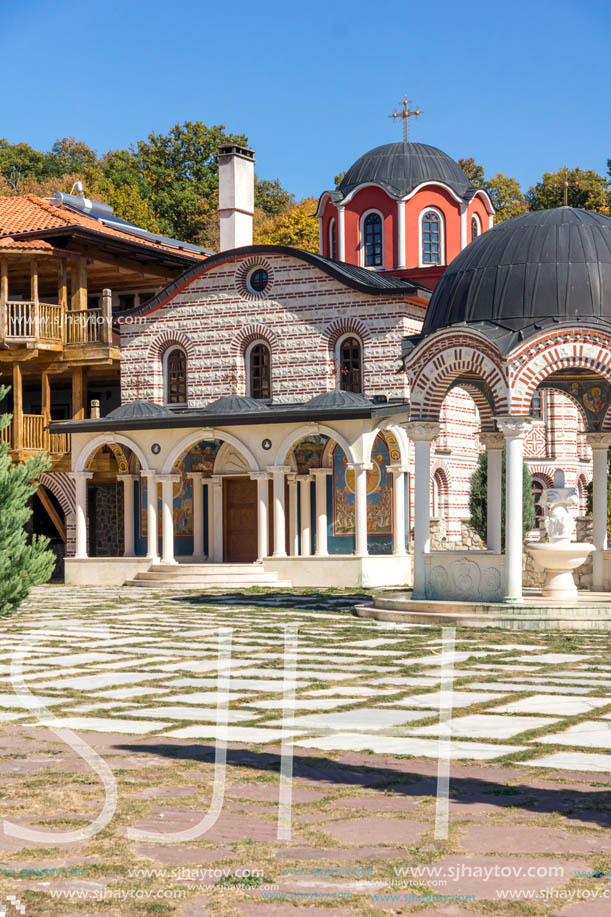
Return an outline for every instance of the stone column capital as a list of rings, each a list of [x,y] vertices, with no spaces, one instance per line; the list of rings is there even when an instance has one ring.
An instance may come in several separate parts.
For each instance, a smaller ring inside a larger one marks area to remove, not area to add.
[[[386,471],[395,475],[406,473],[409,471],[409,467],[406,465],[396,464],[398,465],[392,465],[386,466]]]
[[[312,479],[309,473],[304,473],[306,474],[296,474],[295,477],[297,481],[304,483],[309,483],[313,480]]]
[[[73,471],[75,472],[70,472],[70,476],[76,481],[80,479],[81,480],[87,480],[93,478],[93,472],[89,471]]]
[[[221,487],[223,482],[223,477],[220,475],[213,475],[207,478],[207,483],[215,487]]]
[[[608,449],[611,444],[611,433],[595,432],[586,433],[585,439],[588,445],[593,449]]]
[[[355,471],[355,473],[361,471],[366,471],[370,470],[373,466],[371,462],[356,462],[354,463],[348,463],[346,466],[347,469]]]
[[[265,471],[258,471],[256,472],[249,472],[249,476],[251,480],[270,480],[270,473]]]
[[[527,434],[535,421],[535,419],[528,415],[506,415],[493,417],[506,440],[517,439],[523,439]]]
[[[402,425],[405,430],[408,437],[415,442],[431,442],[439,435],[440,429],[440,423],[435,421],[411,421]]]
[[[175,474],[165,473],[167,474],[159,474],[156,476],[159,483],[175,484],[181,482],[181,475]]]
[[[501,432],[480,432],[479,436],[479,440],[482,446],[485,446],[487,450],[502,450],[505,445],[505,435]]]
[[[292,468],[288,465],[271,465],[267,467],[267,472],[274,474],[287,474],[291,472]]]
[[[195,482],[193,483],[199,482],[203,484],[204,472],[200,471],[192,471],[186,473],[186,477],[190,478]]]
[[[315,478],[323,478],[328,476],[332,474],[332,468],[314,468],[310,470],[310,474]]]

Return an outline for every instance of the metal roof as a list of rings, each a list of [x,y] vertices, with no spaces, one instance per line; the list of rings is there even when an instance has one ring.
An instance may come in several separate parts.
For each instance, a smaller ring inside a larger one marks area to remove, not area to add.
[[[438,181],[448,186],[460,197],[467,200],[477,191],[455,161],[440,149],[425,144],[409,142],[396,142],[377,147],[364,154],[348,169],[338,189],[337,199],[342,199],[360,185],[370,183],[379,184],[395,197],[403,197],[425,182]]]
[[[105,417],[78,421],[52,421],[48,428],[53,432],[79,433],[145,429],[195,428],[223,427],[241,425],[259,425],[263,427],[280,423],[350,419],[367,419],[409,413],[409,402],[402,401],[377,404],[363,397],[361,401],[336,406],[317,407],[309,402],[269,405],[263,410],[245,410],[233,412],[210,410],[214,403],[206,407],[174,412],[157,405],[161,410],[148,416],[132,417],[118,416],[115,411]]]
[[[123,404],[107,414],[107,419],[120,420],[138,420],[151,417],[155,417],[172,416],[172,412],[168,408],[156,403],[143,400],[137,400]]]
[[[464,323],[477,327],[503,347],[505,352],[513,346],[513,341],[526,338],[547,325],[564,322],[581,322],[611,324],[611,217],[566,206],[552,210],[531,212],[503,223],[474,240],[449,265],[436,288],[427,311],[421,335],[425,336],[441,328]]]

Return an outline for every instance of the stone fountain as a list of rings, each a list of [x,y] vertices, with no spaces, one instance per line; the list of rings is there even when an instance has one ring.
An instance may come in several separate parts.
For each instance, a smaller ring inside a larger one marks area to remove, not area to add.
[[[542,592],[543,597],[565,601],[577,601],[578,595],[572,571],[585,562],[587,558],[596,549],[593,544],[571,541],[573,522],[571,511],[580,506],[575,489],[565,487],[564,472],[560,470],[555,473],[554,487],[543,491],[540,502],[545,512],[545,527],[549,541],[527,545],[526,548],[533,558],[536,567],[544,571],[546,576]]]

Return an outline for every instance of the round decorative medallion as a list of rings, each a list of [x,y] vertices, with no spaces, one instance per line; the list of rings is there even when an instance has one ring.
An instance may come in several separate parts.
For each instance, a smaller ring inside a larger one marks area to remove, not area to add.
[[[153,443],[151,447],[151,452],[156,455],[158,455],[161,451],[161,447],[159,443]]]
[[[263,440],[261,444],[263,449],[267,451],[271,449],[272,445],[272,443],[270,439],[267,438]]]

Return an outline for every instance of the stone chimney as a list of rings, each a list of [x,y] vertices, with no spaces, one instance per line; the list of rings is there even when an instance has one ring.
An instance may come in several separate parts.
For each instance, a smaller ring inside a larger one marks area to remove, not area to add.
[[[220,224],[220,251],[251,245],[252,239],[254,204],[254,150],[227,142],[219,147],[219,202]]]

